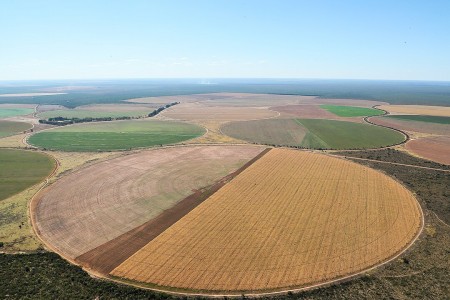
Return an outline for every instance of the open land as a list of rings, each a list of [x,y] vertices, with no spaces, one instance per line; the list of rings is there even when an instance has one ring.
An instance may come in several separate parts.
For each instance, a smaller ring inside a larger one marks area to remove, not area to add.
[[[33,208],[37,229],[44,240],[61,253],[73,259],[145,223],[171,207],[194,191],[211,184],[220,178],[237,169],[264,149],[253,146],[190,146],[188,147],[175,147],[139,152],[98,163],[65,176],[43,191],[33,203]]]
[[[349,117],[368,116],[383,115],[385,112],[378,109],[369,108],[352,106],[334,105],[321,105],[321,109],[322,108],[332,113],[341,117]]]
[[[86,118],[90,117],[94,118],[111,117],[115,118],[118,117],[139,117],[146,116],[156,108],[159,106],[155,105],[150,105],[116,104],[99,104],[97,105],[88,105],[80,106],[74,109],[67,109],[51,110],[39,113],[38,117],[46,119],[51,118],[57,117],[74,118]]]
[[[388,115],[387,118],[391,118],[395,119],[411,121],[417,121],[431,123],[446,124],[450,124],[450,117],[438,116],[415,115]]]
[[[450,136],[431,136],[429,137],[425,137],[409,141],[405,146],[406,149],[417,155],[430,160],[444,164],[450,165]]]
[[[25,115],[30,114],[34,112],[34,109],[28,108],[0,108],[0,118],[7,118],[21,115]]]
[[[24,132],[32,128],[32,125],[27,123],[20,122],[6,121],[0,120],[0,138],[1,138]]]
[[[114,270],[111,275],[162,286],[205,291],[257,291],[303,286],[335,279],[361,271],[388,259],[404,249],[414,238],[421,228],[421,209],[412,194],[400,184],[383,174],[347,161],[317,154],[293,150],[273,149],[213,195]]]
[[[42,96],[46,96],[61,95],[66,93],[15,93],[13,94],[0,94],[0,97],[29,97]]]
[[[290,105],[278,106],[270,107],[270,110],[276,111],[280,113],[280,118],[293,118],[316,119],[322,119],[339,120],[352,122],[363,123],[363,118],[357,117],[341,117],[334,114],[324,109],[319,105],[307,104],[302,104],[300,105]]]
[[[389,149],[370,151],[352,151],[345,154],[378,159],[380,163],[372,161],[363,162],[396,178],[416,194],[425,210],[426,218],[425,230],[413,246],[399,258],[382,268],[378,268],[363,276],[355,278],[350,281],[289,295],[289,299],[306,299],[310,300],[327,299],[422,299],[445,299],[449,292],[447,275],[450,271],[448,256],[448,247],[450,247],[450,227],[438,219],[435,214],[450,224],[450,210],[442,209],[442,205],[449,202],[448,188],[450,176],[437,170],[410,168],[412,167],[381,163],[385,161],[399,161],[405,164],[414,164],[439,168],[440,165],[411,156],[405,153]],[[94,278],[76,266],[67,262],[54,253],[46,252],[42,253],[9,255],[0,254],[0,277],[6,282],[15,282],[0,286],[0,298],[26,298],[30,295],[38,295],[42,298],[91,298],[93,294],[101,298],[139,299],[144,298],[173,299],[173,296],[128,286]],[[286,295],[282,295],[264,299],[286,299]]]
[[[443,124],[427,122],[417,121],[413,121],[388,117],[373,117],[369,119],[372,122],[379,125],[390,127],[406,131],[409,133],[437,134],[440,135],[448,135],[450,131],[450,124]]]
[[[438,106],[414,105],[380,105],[379,108],[387,111],[392,114],[405,114],[422,115],[439,116],[450,117],[450,107]]]
[[[194,138],[202,135],[206,130],[196,125],[179,122],[146,120],[141,121],[119,121],[109,122],[87,123],[76,125],[66,126],[41,132],[33,135],[28,140],[29,143],[35,146],[47,149],[70,151],[100,151],[123,150],[135,148],[148,147],[176,143]]]
[[[0,201],[33,185],[41,181],[52,172],[55,166],[53,159],[46,155],[36,152],[11,149],[0,149]]]
[[[289,120],[275,119],[270,121],[262,120],[229,123],[224,125],[221,129],[223,133],[236,138],[256,143],[267,144],[264,142],[273,140],[278,141],[266,143],[272,145],[289,146],[322,149],[343,149],[366,148],[375,148],[394,144],[402,142],[404,138],[403,134],[389,129],[366,124],[331,120],[313,119],[293,119]]]
[[[278,115],[276,112],[264,108],[252,107],[210,107],[195,103],[178,104],[170,108],[161,113],[162,116],[172,119],[190,121],[203,121],[207,120],[228,121],[243,120],[262,119],[274,117]]]

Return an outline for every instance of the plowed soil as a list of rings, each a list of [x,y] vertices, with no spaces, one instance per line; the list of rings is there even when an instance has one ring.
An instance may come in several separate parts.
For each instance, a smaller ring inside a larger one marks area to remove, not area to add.
[[[200,188],[210,185],[226,175],[234,171],[261,152],[264,148],[252,146],[193,146],[191,147],[178,147],[139,152],[92,165],[65,176],[43,191],[32,203],[32,207],[36,230],[43,240],[65,256],[73,259],[137,227],[154,218]]]
[[[405,144],[406,149],[419,156],[439,163],[450,165],[450,136],[432,136],[409,141],[406,145]]]
[[[112,271],[112,275],[164,287],[201,291],[227,292],[263,291],[306,286],[330,281],[360,272],[385,261],[400,252],[414,240],[422,225],[422,213],[417,201],[409,191],[394,180],[379,172],[345,160],[308,152],[280,149],[273,149],[180,220]]]

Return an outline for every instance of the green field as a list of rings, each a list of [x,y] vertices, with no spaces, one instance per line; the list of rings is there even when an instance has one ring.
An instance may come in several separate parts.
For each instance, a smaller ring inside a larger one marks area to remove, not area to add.
[[[16,116],[21,115],[25,115],[30,114],[34,112],[34,109],[24,108],[0,108],[0,118],[4,118]]]
[[[36,152],[20,150],[6,149],[0,149],[0,200],[5,199],[33,185],[38,183],[51,173],[55,165],[55,161],[47,155]]]
[[[223,133],[235,138],[255,143],[283,146],[290,146],[317,149],[356,149],[377,148],[402,142],[405,138],[402,134],[396,131],[381,127],[365,124],[341,121],[318,119],[292,119],[288,120],[278,119],[273,119],[269,120],[260,120],[236,122],[226,124],[220,129]]]
[[[387,118],[391,118],[396,119],[408,121],[416,121],[432,123],[445,124],[450,124],[450,117],[438,116],[415,115],[388,115]]]
[[[320,107],[338,116],[343,117],[351,117],[368,116],[372,116],[383,115],[384,111],[378,109],[368,108],[350,106],[330,105],[320,105]]]
[[[205,133],[203,128],[195,125],[179,122],[146,120],[144,121],[122,121],[91,123],[86,123],[78,125],[67,126],[41,132],[31,136],[28,141],[31,144],[41,148],[56,150],[71,151],[102,151],[123,150],[169,144],[173,144],[197,137]]]
[[[21,122],[5,121],[0,120],[0,138],[16,134],[28,130],[32,128],[32,125],[28,123]]]
[[[137,111],[94,111],[78,109],[59,110],[49,111],[43,112],[38,114],[38,118],[45,119],[58,117],[71,118],[100,118],[109,117],[113,118],[124,117],[133,117],[146,116],[154,110],[150,108],[146,111],[139,110]]]

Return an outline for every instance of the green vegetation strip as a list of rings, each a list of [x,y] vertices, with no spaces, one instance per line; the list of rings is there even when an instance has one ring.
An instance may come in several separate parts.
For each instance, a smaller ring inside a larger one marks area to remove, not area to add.
[[[28,123],[21,122],[3,121],[0,120],[0,138],[12,135],[23,132],[32,128],[32,125]]]
[[[450,117],[438,116],[415,115],[388,115],[387,118],[409,121],[416,121],[432,123],[445,124],[450,124]]]
[[[0,149],[0,200],[3,200],[31,186],[40,182],[51,173],[55,166],[55,161],[47,155],[37,152],[8,149]]]
[[[327,110],[332,113],[338,116],[343,117],[351,117],[368,116],[372,116],[383,115],[384,111],[378,109],[368,108],[350,106],[330,105],[321,105],[320,107]]]
[[[38,133],[30,137],[28,141],[31,144],[41,148],[56,150],[71,151],[100,151],[123,150],[161,145],[172,144],[180,142],[194,138],[204,134],[205,130],[198,126],[181,122],[159,121],[147,121],[120,121],[110,122],[88,123],[79,125],[67,126]]]
[[[34,112],[34,109],[22,108],[0,108],[0,118],[4,118],[16,116],[21,115],[25,115],[30,114]]]

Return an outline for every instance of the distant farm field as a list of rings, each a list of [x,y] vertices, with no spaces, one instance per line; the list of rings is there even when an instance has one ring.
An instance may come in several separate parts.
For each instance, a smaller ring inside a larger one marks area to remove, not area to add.
[[[350,117],[367,116],[371,116],[382,115],[385,113],[382,111],[377,109],[361,107],[350,106],[334,105],[321,105],[320,107],[332,113],[341,117]]]
[[[78,107],[74,109],[64,109],[45,111],[38,114],[38,118],[45,119],[58,117],[73,118],[89,118],[87,117],[95,118],[110,117],[114,118],[121,117],[135,117],[146,116],[156,108],[158,107],[157,105],[121,104],[97,104],[95,105],[87,105]]]
[[[392,114],[402,114],[400,115],[409,114],[420,115],[439,116],[450,117],[450,107],[438,106],[416,105],[382,105],[378,108],[388,111]]]
[[[431,123],[444,124],[450,124],[450,117],[441,116],[437,116],[417,115],[388,115],[387,118],[391,118],[401,120],[414,121]]]
[[[307,286],[332,280],[360,272],[389,259],[410,244],[420,230],[422,223],[421,208],[410,192],[394,180],[379,172],[345,160],[308,152],[282,149],[272,149],[234,179],[112,271],[113,276],[146,283],[156,286],[186,290],[223,292],[268,291]]]
[[[398,129],[405,131],[412,132],[423,133],[444,135],[448,135],[450,131],[450,124],[436,123],[429,122],[419,121],[408,119],[395,118],[393,114],[388,116],[378,117],[373,117],[369,120],[373,123]],[[412,114],[411,117],[415,117]]]
[[[260,120],[240,122],[234,122],[226,124],[221,128],[222,132],[232,137],[251,142],[265,144],[272,144],[284,146],[295,146],[318,149],[342,149],[365,148],[375,148],[394,144],[402,142],[405,138],[402,134],[396,131],[367,124],[341,121],[318,119],[292,119],[288,120],[280,119],[275,119],[271,120]]]
[[[429,136],[409,141],[405,146],[407,150],[421,157],[440,163],[450,165],[450,136]]]
[[[25,115],[30,114],[34,112],[34,109],[28,108],[0,108],[0,118],[4,118],[22,115]]]
[[[28,140],[29,144],[42,148],[67,151],[98,151],[121,150],[177,143],[182,141],[191,139],[202,135],[206,131],[201,127],[190,124],[179,122],[146,120],[144,121],[120,121],[110,122],[88,123],[63,127],[45,131],[32,135]]]
[[[4,121],[0,120],[0,138],[12,135],[23,132],[32,128],[32,125],[27,123],[22,122]]]
[[[33,185],[38,183],[51,173],[55,165],[55,161],[48,156],[37,152],[7,149],[0,149],[0,201]]]

